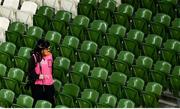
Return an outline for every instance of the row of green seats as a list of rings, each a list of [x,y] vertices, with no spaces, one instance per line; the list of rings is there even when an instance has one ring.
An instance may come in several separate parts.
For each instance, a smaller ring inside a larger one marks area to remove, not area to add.
[[[59,101],[58,103],[62,104],[69,107],[79,107],[83,108],[102,107],[107,108],[107,107],[111,108],[116,106],[117,99],[119,99],[122,104],[118,103],[117,107],[137,107],[141,105],[144,107],[157,107],[158,105],[158,100],[161,95],[162,91],[162,86],[159,84],[155,82],[148,82],[146,86],[144,91],[144,82],[142,79],[135,77],[131,77],[128,81],[126,87],[122,84],[124,81],[117,80],[116,76],[116,80],[112,80],[108,82],[108,91],[106,92],[101,92],[96,89],[92,87],[88,88],[84,88],[82,92],[81,91],[81,96],[79,99],[80,93],[80,87],[77,85],[73,83],[66,83],[62,89],[62,92],[57,92],[57,98],[55,98]],[[123,74],[121,73],[114,73],[114,76],[120,75],[117,77],[121,76],[122,80]],[[99,84],[97,81],[94,81],[94,85],[98,83]],[[118,96],[116,95],[120,94],[123,96]],[[122,99],[122,98],[126,98],[127,99]],[[128,104],[123,104],[126,103]]]

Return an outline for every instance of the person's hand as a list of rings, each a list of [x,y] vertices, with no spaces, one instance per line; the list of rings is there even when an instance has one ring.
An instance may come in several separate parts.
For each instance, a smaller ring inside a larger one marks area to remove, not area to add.
[[[39,79],[42,79],[40,80],[44,79],[44,75],[42,74],[40,74],[39,77]]]

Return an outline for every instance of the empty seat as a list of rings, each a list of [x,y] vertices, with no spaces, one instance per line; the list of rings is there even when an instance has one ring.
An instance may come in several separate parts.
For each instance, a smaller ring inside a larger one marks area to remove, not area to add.
[[[13,21],[15,21],[15,13],[18,8],[19,4],[19,1],[21,0],[4,0],[3,4],[4,5],[0,6],[0,16],[3,16],[8,18],[12,20]]]
[[[109,81],[106,82],[106,85],[108,93],[109,93],[117,97],[117,98],[121,98],[122,96],[122,89],[126,82],[127,78],[128,77],[124,74],[120,72],[112,72],[111,77],[110,75]]]
[[[136,107],[142,104],[142,98],[140,94],[140,93],[143,89],[144,85],[144,82],[141,78],[137,77],[130,77],[128,81],[127,80],[127,85],[128,86],[124,87],[123,92],[124,97],[133,101],[134,102]]]
[[[32,108],[34,100],[31,96],[20,94],[22,95],[19,95],[17,99],[16,104],[12,104],[14,105],[11,107],[18,108]]]
[[[6,41],[6,38],[5,31],[8,29],[10,21],[8,18],[4,17],[0,17],[0,44]]]
[[[159,107],[159,101],[158,103],[159,99],[160,95],[161,97],[162,89],[162,85],[158,83],[154,82],[148,82],[145,88],[145,92],[144,90],[142,94],[143,96],[143,103],[144,101],[143,106],[145,107],[149,107],[147,108],[152,107],[150,108],[154,107],[152,108],[156,107]]]
[[[153,15],[157,12],[156,4],[155,0],[140,0],[143,8],[145,8],[151,10]]]
[[[26,47],[34,48],[38,40],[42,38],[43,34],[43,32],[44,32],[42,28],[35,26],[31,26],[33,27],[29,27],[27,31],[26,35],[24,35],[24,43]]]
[[[89,71],[91,72],[91,76],[88,77],[88,80],[89,86],[92,90],[93,89],[97,90],[99,93],[103,93],[105,91],[104,86],[106,80],[108,75],[108,71],[106,69],[99,67],[94,67],[93,70]]]
[[[35,2],[29,1],[24,1],[20,9],[20,11],[19,9],[16,13],[16,20],[22,22],[26,24],[28,24],[28,26],[33,26],[33,15],[34,15],[36,11],[38,6],[37,5]]]
[[[171,64],[165,61],[156,61],[155,65],[154,63],[154,68],[152,72],[151,71],[151,75],[153,80],[154,81],[161,84],[161,86],[162,84],[164,89],[165,89],[169,87],[168,79],[167,78],[170,73],[171,69]]]
[[[38,100],[35,105],[35,108],[52,108],[52,104],[48,101],[42,100]]]
[[[62,43],[60,47],[61,53],[62,56],[65,57],[69,58],[73,64],[74,64],[77,59],[77,54],[76,56],[77,49],[79,45],[79,39],[73,36],[65,36],[65,38],[64,38]]]
[[[85,91],[81,92],[81,98],[78,98],[77,100],[80,108],[93,108],[97,102],[99,97],[99,92],[95,91],[97,90],[91,89],[85,89],[83,90]]]
[[[71,25],[70,23],[70,31],[72,35],[77,37],[81,42],[85,40],[86,39],[85,35],[86,37],[87,30],[89,23],[89,18],[83,15],[80,15],[76,16],[73,20]]]
[[[122,50],[123,46],[122,48],[123,44],[122,45],[123,41],[124,36],[125,38],[126,32],[126,28],[124,26],[117,24],[113,24],[108,30],[107,34],[106,35],[107,44],[110,46],[114,47],[115,48],[119,51],[120,50]]]
[[[128,99],[120,99],[118,103],[117,108],[135,108],[135,103],[132,101]]]
[[[87,86],[87,85],[86,81],[89,73],[90,67],[89,65],[83,62],[76,62],[73,67],[72,72],[71,71],[70,76],[72,83],[76,84],[82,89],[86,88]]]
[[[103,42],[104,36],[108,27],[108,24],[102,20],[95,20],[90,24],[90,28],[88,30],[88,37],[90,40],[95,42],[98,43],[98,44],[100,47],[105,44],[104,40]]]
[[[71,19],[72,16],[70,12],[63,10],[59,10],[56,14],[52,20],[52,29],[55,31],[60,32],[63,36],[67,35],[68,31],[69,23]]]
[[[23,70],[24,72],[28,72],[29,61],[31,56],[30,55],[32,54],[30,54],[32,50],[31,48],[25,47],[21,47],[18,52],[18,55],[16,56],[14,56],[15,66],[17,68],[19,68]]]
[[[54,86],[56,94],[56,95],[60,93],[62,86],[62,82],[60,80],[56,79],[54,79]]]
[[[172,39],[180,40],[179,34],[180,34],[179,30],[180,32],[180,18],[175,18],[172,22],[172,24],[170,28],[169,27],[171,38]]]
[[[146,38],[145,39],[145,43],[143,43],[142,47],[143,45],[143,51],[144,55],[150,57],[154,60],[156,60],[160,59],[160,55],[159,52],[161,48],[162,40],[162,39],[159,35],[153,34],[148,34]]]
[[[6,108],[10,107],[13,103],[15,97],[15,93],[13,91],[6,89],[1,89],[0,92],[0,103],[1,107],[5,107]]]
[[[43,0],[43,5],[46,6],[52,7],[56,9],[56,10],[60,10],[60,7],[59,0]]]
[[[179,54],[177,53],[180,53],[180,42],[176,40],[172,39],[168,39],[164,44],[163,42],[163,48],[161,49],[161,53],[163,60],[168,62],[172,64],[173,65],[179,64],[178,63],[179,56],[178,58]]]
[[[6,41],[14,43],[17,47],[18,48],[21,46],[23,46],[23,42],[22,44],[23,40],[22,41],[23,37],[23,36],[26,30],[26,28],[25,24],[24,24],[20,22],[14,22],[10,24],[7,31],[6,32]]]
[[[0,47],[0,62],[5,65],[9,68],[13,67],[12,59],[15,53],[16,47],[17,46],[10,42],[5,42],[1,44]]]
[[[79,2],[78,5],[78,15],[84,15],[88,17],[88,19],[89,17],[91,21],[95,19],[95,12],[97,11],[95,11],[97,4],[96,0],[83,0]]]
[[[159,0],[158,4],[159,8],[159,12],[163,13],[168,14],[173,18],[175,17],[175,9],[174,11],[176,4],[177,6],[178,0]]]
[[[128,1],[130,0],[121,0],[122,3],[124,3],[132,5],[135,9],[136,10],[141,7],[139,6],[141,5],[139,0],[135,0],[131,1],[132,0]]]
[[[115,70],[119,72],[121,72],[125,74],[129,77],[133,76],[132,75],[132,71],[131,70],[134,59],[134,54],[128,51],[121,51],[118,55],[116,60],[114,61],[115,65]]]
[[[169,15],[162,13],[157,13],[153,18],[151,24],[151,33],[156,34],[162,37],[163,38],[163,42],[164,41],[168,38],[167,31],[166,31],[168,26],[169,26],[171,21],[171,17]]]
[[[129,4],[124,4],[124,3],[118,6],[120,7],[117,8],[117,12],[113,13],[115,14],[115,23],[125,26],[127,29],[128,31],[130,28],[130,24],[131,24],[130,20],[132,16],[134,11],[134,7]]]
[[[78,52],[79,60],[83,62],[85,62],[89,64],[91,68],[95,66],[94,60],[94,56],[95,57],[98,46],[95,42],[86,40],[81,44],[81,47],[79,51]]]
[[[65,10],[71,12],[72,14],[73,19],[76,15],[77,17],[77,5],[78,3],[74,0],[61,0],[60,3],[61,10]]]
[[[69,107],[75,107],[75,99],[78,97],[80,89],[77,85],[68,83],[66,84],[65,84],[62,91],[59,96],[62,104]]]
[[[53,73],[54,77],[61,81],[62,83],[66,83],[67,81],[67,77],[66,76],[68,72],[70,65],[70,60],[68,58],[62,57],[56,57],[53,64]]]
[[[98,66],[106,69],[110,72],[113,71],[113,65],[112,65],[116,56],[117,50],[114,48],[110,46],[102,46],[102,47],[99,51],[99,55],[97,55],[97,64]]]
[[[108,94],[104,94],[106,93],[102,94],[100,98],[98,104],[97,102],[97,107],[100,108],[114,108],[116,105],[117,99],[114,95]]]
[[[136,65],[133,66],[134,74],[136,77],[140,77],[141,78],[145,81],[147,82],[151,80],[150,77],[149,73],[151,69],[153,64],[153,60],[149,57],[145,56],[139,56],[136,60]]]
[[[52,54],[53,52],[53,57],[58,57],[60,53],[59,51],[59,47],[61,39],[61,34],[55,31],[48,31],[45,36],[45,40],[49,41],[50,43],[51,49],[50,47]]]
[[[7,77],[4,77],[5,83],[6,88],[14,91],[17,95],[22,93],[21,84],[24,78],[24,71],[20,70],[22,69],[16,68],[10,68],[10,69],[7,74]]]
[[[125,48],[126,50],[131,52],[134,53],[134,54],[137,58],[141,53],[141,44],[144,38],[144,33],[142,31],[134,29],[132,29],[128,32],[127,37],[128,38],[124,38],[125,46]]]
[[[139,8],[135,13],[135,14],[132,19],[133,23],[132,27],[136,29],[140,30],[145,33],[149,33],[149,24],[151,20],[152,14],[152,12],[148,9],[143,8]]]
[[[3,79],[6,75],[7,68],[4,64],[0,64],[0,70],[1,68],[0,75],[0,80],[1,78],[0,83],[0,89],[1,89],[5,88],[4,79]]]
[[[102,0],[98,7],[96,11],[97,11],[97,15],[98,19],[104,20],[105,21],[109,24],[112,24],[113,20],[112,21],[113,13],[114,11],[116,6],[116,2],[113,0]]]
[[[52,19],[52,18],[54,15],[54,9],[51,7],[45,6],[41,6],[36,12],[36,13],[33,17],[33,24],[34,26],[38,26],[42,28],[46,31],[48,31],[50,28],[50,24],[52,23],[50,23]]]
[[[173,93],[174,96],[179,97],[179,93],[180,87],[179,83],[180,79],[180,66],[175,66],[173,69],[172,73],[169,75],[171,75],[170,78],[170,83],[171,89]]]

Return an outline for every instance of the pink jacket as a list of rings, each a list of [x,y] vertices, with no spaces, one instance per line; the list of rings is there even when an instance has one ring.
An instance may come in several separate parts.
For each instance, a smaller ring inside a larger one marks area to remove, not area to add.
[[[39,79],[35,81],[35,84],[38,85],[52,85],[54,83],[52,75],[52,66],[53,60],[52,55],[48,55],[48,56],[43,57],[42,61],[40,63],[36,64],[35,71],[38,75],[41,74],[40,68],[40,64],[41,64],[42,74],[44,75],[44,79],[42,80]]]

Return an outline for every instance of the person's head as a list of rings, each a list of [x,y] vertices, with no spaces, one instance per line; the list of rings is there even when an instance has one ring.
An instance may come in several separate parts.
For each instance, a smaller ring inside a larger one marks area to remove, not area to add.
[[[49,50],[50,46],[50,43],[49,42],[42,39],[40,39],[39,41],[38,39],[36,46],[34,50],[34,52],[37,52],[43,56],[45,56],[49,54],[50,52],[50,48]]]

